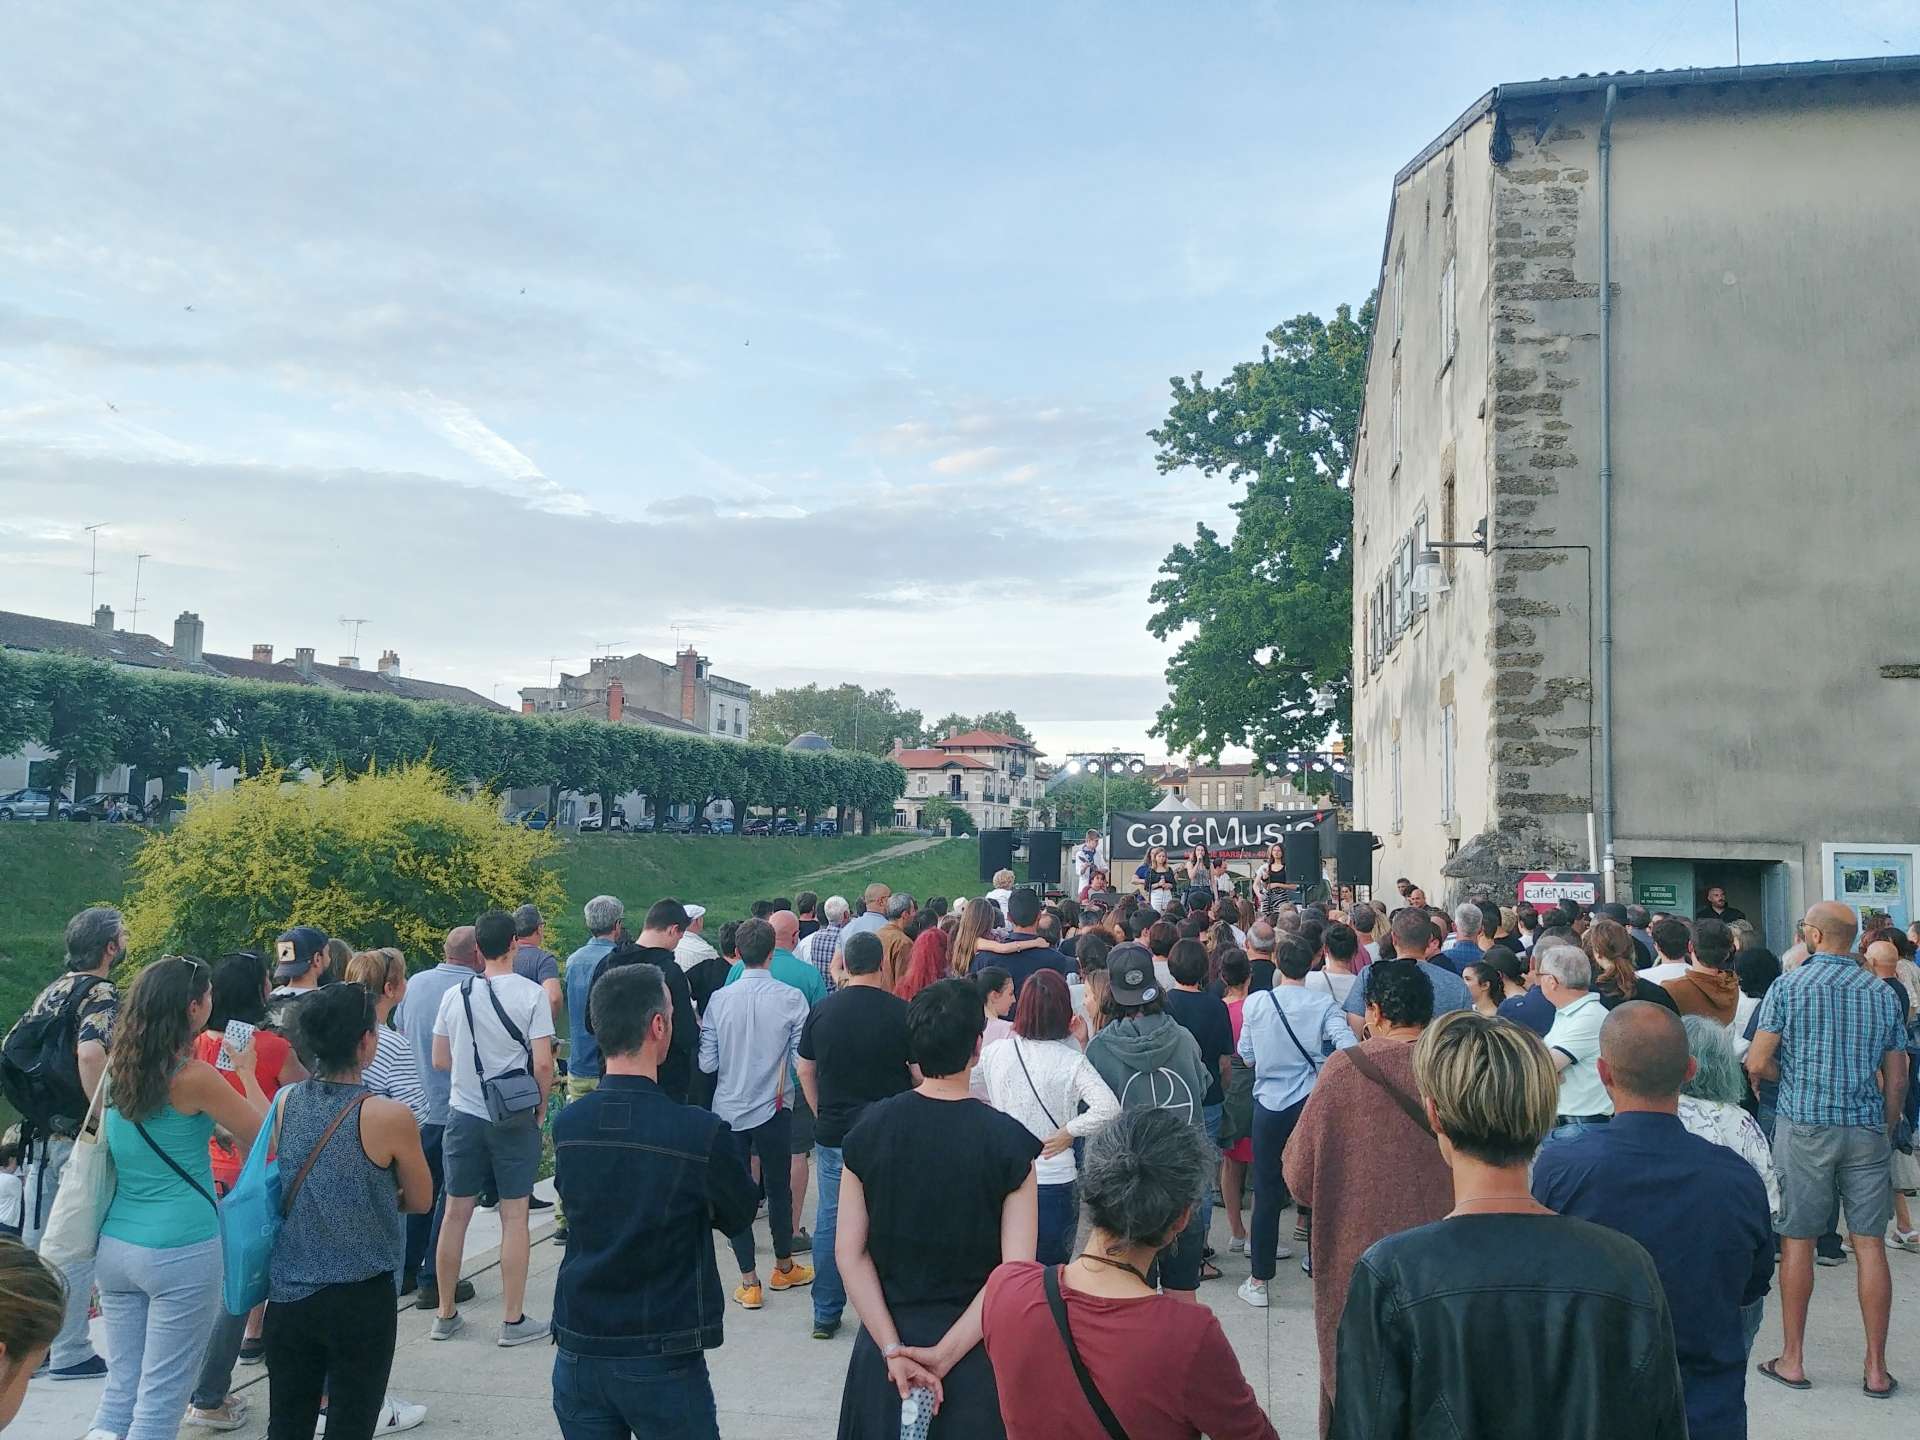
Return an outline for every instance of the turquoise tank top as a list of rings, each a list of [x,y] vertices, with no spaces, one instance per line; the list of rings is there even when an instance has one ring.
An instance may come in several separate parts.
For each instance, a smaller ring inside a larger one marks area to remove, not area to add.
[[[173,1248],[201,1243],[219,1236],[218,1217],[209,1199],[214,1193],[209,1146],[215,1123],[208,1114],[185,1116],[169,1105],[142,1122],[148,1134],[205,1192],[196,1191],[151,1148],[132,1122],[110,1105],[105,1111],[105,1133],[117,1174],[116,1191],[100,1233],[128,1243],[149,1248]]]

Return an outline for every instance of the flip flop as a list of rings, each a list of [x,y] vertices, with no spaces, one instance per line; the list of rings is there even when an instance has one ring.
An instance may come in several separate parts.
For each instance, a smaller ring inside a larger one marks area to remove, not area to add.
[[[1890,1375],[1887,1387],[1883,1389],[1874,1389],[1863,1380],[1863,1392],[1869,1397],[1878,1400],[1889,1399],[1899,1389],[1900,1383],[1896,1378]]]
[[[1778,1360],[1770,1360],[1761,1363],[1756,1367],[1759,1373],[1789,1389],[1799,1391],[1805,1391],[1813,1388],[1811,1382],[1805,1379],[1795,1380],[1780,1375],[1775,1368]]]

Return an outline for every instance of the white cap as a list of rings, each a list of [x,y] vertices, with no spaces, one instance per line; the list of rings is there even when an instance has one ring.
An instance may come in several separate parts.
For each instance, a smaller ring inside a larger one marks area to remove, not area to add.
[[[707,913],[705,907],[697,904],[685,904],[683,907],[688,917],[689,924],[700,919]]]

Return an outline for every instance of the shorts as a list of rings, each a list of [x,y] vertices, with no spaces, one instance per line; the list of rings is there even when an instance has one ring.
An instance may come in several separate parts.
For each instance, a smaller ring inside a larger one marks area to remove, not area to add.
[[[790,1154],[795,1157],[810,1156],[814,1147],[815,1117],[803,1094],[796,1090],[791,1109],[791,1131]]]
[[[1207,1235],[1201,1224],[1201,1208],[1196,1205],[1187,1225],[1173,1241],[1159,1252],[1155,1261],[1158,1282],[1164,1290],[1189,1292],[1198,1291]]]
[[[442,1143],[445,1194],[458,1198],[472,1198],[488,1192],[505,1201],[529,1197],[538,1174],[542,1151],[542,1133],[534,1111],[528,1111],[502,1124],[451,1109]]]
[[[1892,1217],[1891,1144],[1885,1128],[1878,1126],[1820,1126],[1793,1122],[1782,1116],[1776,1122],[1772,1157],[1782,1192],[1782,1212],[1774,1227],[1781,1236],[1812,1240],[1826,1232],[1837,1199],[1844,1208],[1847,1232],[1877,1239],[1883,1236]]]

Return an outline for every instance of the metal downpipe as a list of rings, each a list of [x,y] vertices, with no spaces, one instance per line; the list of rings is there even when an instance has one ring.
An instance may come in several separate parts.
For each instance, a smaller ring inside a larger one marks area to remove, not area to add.
[[[1610,902],[1617,899],[1613,733],[1613,646],[1611,542],[1613,481],[1611,443],[1612,395],[1611,171],[1612,129],[1618,96],[1617,85],[1608,84],[1598,139],[1600,262],[1599,342],[1600,348],[1599,524],[1596,551],[1598,573],[1599,647],[1596,699],[1598,714],[1601,862],[1605,896]]]

